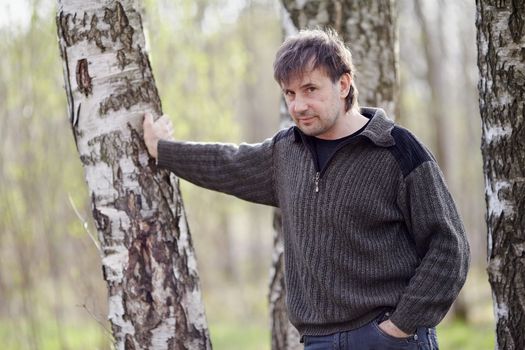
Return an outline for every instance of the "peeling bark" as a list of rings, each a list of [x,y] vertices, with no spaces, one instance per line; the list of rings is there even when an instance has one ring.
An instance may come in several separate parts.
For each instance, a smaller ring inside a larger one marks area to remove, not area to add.
[[[518,0],[495,1],[477,0],[477,14],[476,18],[478,49],[478,66],[480,73],[480,79],[478,84],[480,109],[482,122],[482,136],[481,145],[486,188],[485,194],[487,206],[486,218],[488,231],[488,269],[489,279],[493,293],[493,299],[496,322],[496,349],[525,349],[525,258],[525,145],[525,48],[525,2]]]
[[[357,73],[355,80],[359,93],[359,104],[366,106],[377,106],[385,109],[390,117],[394,118],[396,114],[398,78],[398,38],[394,0],[367,1],[347,0],[330,0],[326,1],[314,0],[282,0],[282,11],[283,31],[285,36],[291,35],[301,29],[319,27],[330,27],[336,30],[350,48]],[[269,291],[273,350],[297,350],[302,349],[297,331],[289,322],[286,309],[286,295],[284,273],[282,226],[280,212],[276,211],[274,215],[274,226],[275,230],[273,258]],[[284,101],[281,101],[281,126],[285,127],[291,123]]]
[[[148,156],[142,137],[142,120],[145,110],[160,117],[162,108],[145,48],[141,17],[135,1],[95,1],[85,2],[58,0],[57,25],[61,55],[64,65],[65,86],[73,132],[91,196],[92,212],[101,245],[103,276],[107,283],[109,294],[109,316],[116,349],[211,349],[201,296],[196,261],[176,177],[156,168],[154,161]]]

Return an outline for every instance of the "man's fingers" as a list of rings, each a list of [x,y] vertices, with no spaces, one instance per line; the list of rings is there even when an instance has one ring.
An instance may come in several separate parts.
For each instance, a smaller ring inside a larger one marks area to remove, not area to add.
[[[145,136],[148,141],[155,142],[159,139],[164,139],[173,140],[173,125],[171,121],[167,115],[163,115],[155,121],[150,113],[146,112],[144,115],[144,120],[143,125],[145,132]]]
[[[173,125],[171,120],[170,119],[166,119],[165,124],[167,128],[171,130],[173,129]]]
[[[173,130],[173,125],[171,121],[167,115],[163,115],[157,122],[158,123],[162,126],[163,131],[166,133],[166,137],[171,139],[172,138]]]

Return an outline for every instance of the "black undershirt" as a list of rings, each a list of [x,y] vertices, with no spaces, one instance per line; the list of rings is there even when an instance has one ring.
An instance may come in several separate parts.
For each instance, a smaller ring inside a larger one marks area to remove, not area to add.
[[[328,140],[320,139],[316,137],[312,137],[312,141],[313,146],[316,156],[317,165],[319,170],[322,170],[326,165],[329,160],[340,144],[344,143],[347,140],[359,134],[365,129],[368,124],[368,121],[364,126],[355,132],[345,137],[333,140]]]

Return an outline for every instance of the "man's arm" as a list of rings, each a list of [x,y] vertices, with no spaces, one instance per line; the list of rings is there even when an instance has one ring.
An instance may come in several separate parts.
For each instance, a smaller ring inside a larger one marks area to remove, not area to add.
[[[437,163],[431,160],[421,164],[405,177],[398,198],[398,203],[404,214],[407,225],[414,239],[417,252],[420,258],[421,262],[400,299],[390,319],[399,329],[406,333],[413,333],[417,327],[423,326],[430,327],[437,325],[445,315],[458,294],[465,281],[469,265],[470,253],[464,227]]]
[[[155,123],[150,116],[146,115],[144,122],[144,138],[150,154],[157,159],[157,166],[170,170],[180,177],[202,187],[236,196],[249,201],[262,204],[277,206],[277,202],[274,189],[274,178],[273,151],[274,139],[270,139],[258,144],[244,144],[238,145],[219,143],[207,143],[179,142],[171,141],[171,125],[168,121],[160,119]]]

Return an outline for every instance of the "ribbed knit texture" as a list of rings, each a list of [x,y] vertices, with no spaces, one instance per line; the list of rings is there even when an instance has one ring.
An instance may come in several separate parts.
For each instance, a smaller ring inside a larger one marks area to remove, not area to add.
[[[360,112],[371,119],[366,128],[338,151],[329,162],[319,181],[319,192],[315,191],[316,168],[311,153],[302,140],[301,132],[294,128],[283,130],[261,144],[241,145],[160,141],[158,165],[199,186],[234,195],[250,201],[280,207],[282,211],[285,248],[285,270],[287,290],[287,302],[290,320],[302,335],[325,335],[356,328],[366,324],[386,308],[394,309],[390,320],[408,334],[420,326],[433,327],[443,318],[465,281],[469,262],[469,250],[462,222],[434,158],[410,132],[397,126],[379,109],[365,108]]]

